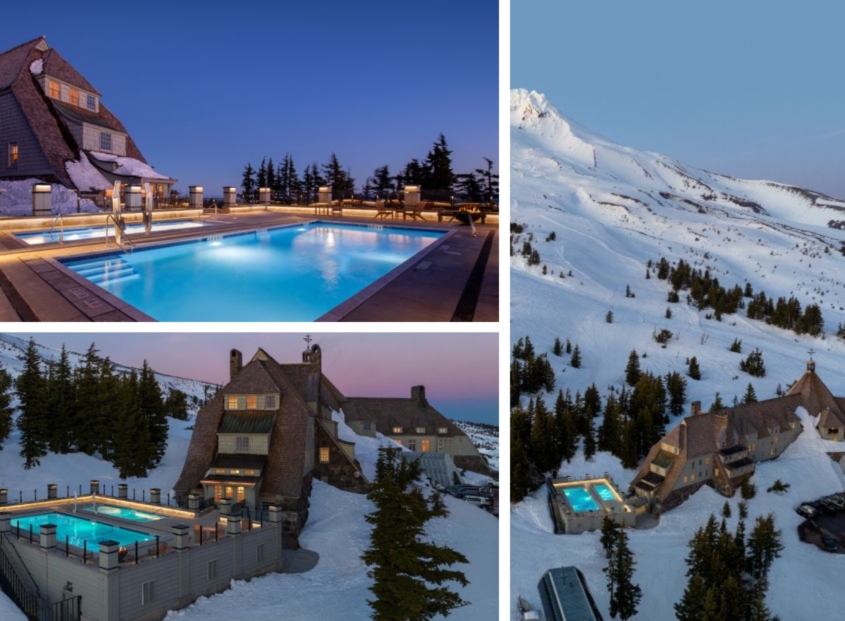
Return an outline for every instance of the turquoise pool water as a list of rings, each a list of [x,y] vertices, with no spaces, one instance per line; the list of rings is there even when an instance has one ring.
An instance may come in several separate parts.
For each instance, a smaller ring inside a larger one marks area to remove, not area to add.
[[[605,484],[597,484],[593,487],[599,496],[603,501],[615,501],[616,497],[612,490]]]
[[[446,232],[375,226],[314,223],[228,236],[214,236],[195,241],[136,251],[131,254],[117,253],[64,261],[65,265],[150,316],[161,321],[313,321],[363,289],[443,236]]]
[[[577,486],[563,488],[563,492],[575,512],[579,512],[594,511],[600,508],[585,486]]]
[[[135,543],[155,540],[155,536],[144,533],[74,516],[57,513],[42,514],[12,519],[11,524],[13,533],[19,525],[21,536],[28,535],[30,525],[33,525],[33,535],[38,536],[41,524],[53,524],[57,526],[57,541],[62,544],[68,536],[70,545],[83,547],[83,542],[87,542],[87,550],[95,552],[99,551],[99,541],[112,540],[116,541],[122,546],[127,546]]]
[[[81,508],[85,511],[111,517],[116,517],[129,520],[141,522],[148,522],[163,519],[164,516],[124,507],[109,505],[105,505],[97,504],[96,509],[91,505],[86,506]]]
[[[92,226],[90,227],[65,227],[63,237],[64,242],[79,240],[105,237],[105,226]],[[36,232],[22,232],[13,234],[27,244],[34,245],[59,242],[60,232],[58,228],[51,233],[42,231]],[[203,227],[206,223],[189,220],[173,220],[153,222],[152,227],[153,232]],[[134,223],[126,225],[126,234],[142,233],[146,230],[143,223]],[[110,235],[113,235],[113,227],[110,227]]]

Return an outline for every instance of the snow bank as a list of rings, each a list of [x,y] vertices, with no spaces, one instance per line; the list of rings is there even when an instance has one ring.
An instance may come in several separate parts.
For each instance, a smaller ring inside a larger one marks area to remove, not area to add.
[[[68,161],[65,165],[68,173],[75,186],[84,192],[90,190],[97,191],[110,189],[114,186],[90,163],[85,153],[80,153],[80,157],[79,161]]]
[[[0,215],[9,216],[25,216],[32,215],[32,184],[41,182],[37,178],[15,181],[6,181],[0,180]],[[75,213],[77,206],[77,197],[76,193],[58,184],[52,184],[52,204],[51,213]],[[99,209],[93,202],[83,198],[80,202],[80,212],[95,212]]]

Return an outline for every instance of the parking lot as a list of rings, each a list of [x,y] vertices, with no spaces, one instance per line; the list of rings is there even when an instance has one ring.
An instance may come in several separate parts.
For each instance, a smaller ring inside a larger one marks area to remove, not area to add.
[[[828,552],[835,553],[845,553],[845,492],[826,496],[817,500],[800,504],[796,511],[807,519],[799,527],[799,536],[804,541],[815,545]]]

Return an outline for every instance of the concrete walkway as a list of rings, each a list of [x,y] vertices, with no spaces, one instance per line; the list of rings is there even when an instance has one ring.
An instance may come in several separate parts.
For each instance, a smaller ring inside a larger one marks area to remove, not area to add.
[[[389,220],[384,225],[408,225],[449,231],[450,235],[432,245],[412,262],[397,268],[317,320],[322,321],[413,321],[436,322],[463,321],[498,322],[499,286],[498,272],[499,234],[497,224],[478,225],[477,237],[472,237],[470,227],[433,221],[428,213],[429,220],[404,222]],[[71,242],[62,245],[28,246],[5,230],[0,232],[0,321],[82,321],[131,322],[155,320],[63,266],[56,259],[69,256],[93,255],[116,250],[114,244],[107,250],[104,240]],[[153,233],[148,237],[130,236],[136,249],[163,243],[315,220],[313,215],[257,211],[240,214],[220,214],[213,218],[204,217],[207,227]],[[318,220],[373,224],[372,217],[320,215]]]

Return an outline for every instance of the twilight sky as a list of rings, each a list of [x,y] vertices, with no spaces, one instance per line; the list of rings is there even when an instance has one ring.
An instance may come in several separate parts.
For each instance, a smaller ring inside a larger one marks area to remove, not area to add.
[[[399,397],[410,396],[411,386],[421,384],[426,387],[426,397],[438,410],[449,418],[498,424],[498,334],[324,334],[312,333],[313,342],[320,345],[323,356],[323,372],[346,396]],[[60,349],[63,343],[69,350],[83,353],[93,341],[102,355],[122,364],[139,367],[145,358],[154,370],[161,373],[225,384],[229,373],[229,351],[233,348],[240,349],[246,363],[260,346],[279,362],[301,362],[301,352],[305,349],[304,334],[265,334],[199,333],[195,334],[47,333],[31,334],[15,333],[16,337],[27,340],[32,336],[41,345]]]
[[[161,172],[179,179],[176,187],[186,193],[189,185],[205,185],[207,195],[222,195],[222,185],[240,185],[243,166],[249,161],[257,168],[263,155],[277,162],[289,151],[301,176],[308,163],[325,164],[333,151],[361,187],[377,166],[388,164],[393,174],[414,158],[423,159],[442,131],[452,149],[454,172],[467,172],[485,165],[484,156],[498,161],[498,3],[488,0],[477,3],[429,0],[424,5],[376,0],[365,2],[262,2],[216,3],[147,1],[99,3],[48,1],[4,3],[0,20],[0,52],[41,35],[102,94],[104,103],[124,123],[148,161]]]
[[[845,52],[840,31],[845,20],[845,3],[834,0],[810,0],[799,3],[776,0],[714,0],[702,3],[686,3],[673,0],[581,2],[550,0],[520,0],[511,3],[511,86],[541,91],[565,115],[594,132],[623,145],[672,155],[686,164],[742,178],[763,178],[806,187],[845,199],[845,105],[845,81],[841,80]]]

